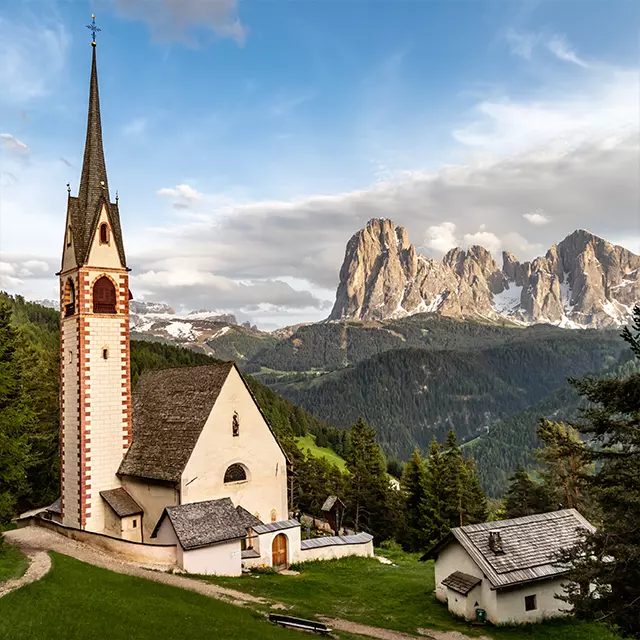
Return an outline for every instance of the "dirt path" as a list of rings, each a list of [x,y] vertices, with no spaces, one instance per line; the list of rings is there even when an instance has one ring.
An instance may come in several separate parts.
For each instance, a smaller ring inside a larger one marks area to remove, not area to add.
[[[40,578],[50,569],[50,559],[46,551],[50,550],[105,569],[119,573],[143,578],[186,589],[239,606],[260,604],[268,606],[275,610],[289,609],[287,605],[251,595],[237,590],[222,587],[203,581],[178,575],[150,569],[137,564],[119,560],[108,554],[43,528],[35,527],[27,527],[4,533],[6,538],[10,542],[19,546],[27,553],[47,563],[46,569],[37,575],[34,561],[23,578],[12,582],[21,583],[10,587],[14,589]],[[339,619],[318,617],[334,629],[381,640],[416,640],[417,638],[435,640],[491,640],[485,637],[473,639],[459,632],[446,632],[420,629],[417,636],[391,630],[374,627]],[[35,577],[28,578],[33,569]],[[0,586],[0,596],[4,594]]]
[[[23,549],[27,554],[31,563],[23,576],[19,578],[6,581],[0,583],[0,598],[6,595],[12,591],[25,585],[39,580],[47,574],[51,567],[51,560],[48,554],[44,551],[35,551]]]

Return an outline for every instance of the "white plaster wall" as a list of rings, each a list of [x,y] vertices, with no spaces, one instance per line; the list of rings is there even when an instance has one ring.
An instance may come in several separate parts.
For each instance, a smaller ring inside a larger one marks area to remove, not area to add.
[[[269,522],[272,509],[276,510],[276,520],[284,520],[288,517],[286,459],[236,369],[232,368],[182,475],[181,500],[183,504],[229,496],[235,505],[240,505],[264,521]],[[223,480],[226,469],[233,463],[241,463],[249,469],[248,481],[224,484]],[[234,411],[238,413],[240,422],[239,437],[232,436],[232,422]]]
[[[476,585],[466,596],[461,594],[452,589],[446,587],[447,600],[448,604],[448,608],[451,613],[467,620],[474,620],[476,617],[475,608],[482,607],[481,600],[481,587]]]
[[[28,522],[24,521],[19,522],[19,526],[40,526],[57,532],[71,539],[82,542],[103,550],[112,555],[120,557],[128,561],[171,567],[177,564],[176,560],[178,555],[179,545],[165,544],[141,544],[102,534],[64,526],[53,521],[36,518],[30,518]]]
[[[305,562],[319,560],[330,560],[337,559],[349,556],[370,557],[374,556],[373,542],[371,541],[362,544],[340,545],[336,545],[324,547],[300,550],[298,562]]]
[[[209,575],[232,576],[240,576],[242,572],[240,541],[234,540],[191,550],[183,550],[182,557],[182,568],[189,573]]]
[[[486,610],[488,619],[495,623],[498,619],[496,592],[491,589],[490,582],[461,545],[456,541],[452,541],[440,553],[435,563],[435,575],[436,597],[444,603],[447,599],[447,589],[441,582],[454,571],[460,571],[482,579],[482,584],[474,589],[475,597],[480,607]]]
[[[103,268],[121,268],[121,264],[110,222],[106,211],[106,207],[103,205],[98,223],[88,257],[87,266],[95,266]],[[106,244],[100,244],[99,239],[99,230],[102,223],[106,223],[109,227],[109,242]]]
[[[132,497],[144,509],[143,528],[143,541],[149,541],[152,533],[164,510],[168,506],[175,506],[179,504],[179,495],[177,490],[170,485],[152,482],[128,476],[122,476],[120,479],[123,486]]]
[[[161,544],[178,544],[178,540],[172,525],[168,517],[166,517],[163,521],[159,528],[155,538],[151,539],[156,543]]]
[[[141,522],[143,518],[140,514],[129,516],[121,518],[121,535],[123,539],[135,542],[142,542],[142,529]]]
[[[106,505],[104,510],[105,514],[105,524],[104,531],[107,535],[111,535],[117,537],[121,537],[122,532],[121,523],[119,516],[107,505]]]
[[[245,566],[249,567],[264,566],[272,567],[272,547],[273,539],[280,533],[284,534],[287,539],[287,564],[293,564],[299,562],[301,558],[301,552],[300,545],[301,537],[300,526],[279,531],[269,532],[258,536],[259,551],[261,555],[259,559],[255,559],[245,560]]]
[[[89,350],[88,361],[88,397],[90,401],[90,423],[87,429],[87,436],[90,440],[90,471],[91,481],[88,493],[91,505],[90,515],[87,519],[86,528],[93,531],[102,531],[105,525],[105,510],[106,506],[99,496],[100,491],[116,488],[121,485],[116,473],[125,452],[123,446],[127,433],[127,409],[123,392],[123,360],[126,356],[126,348],[122,343],[121,324],[123,315],[87,315],[88,333],[87,346]],[[102,350],[105,346],[109,349],[109,357],[105,360],[102,356]],[[92,285],[95,278],[98,274],[94,274],[90,281]]]
[[[65,318],[63,313],[61,319],[61,380],[63,399],[63,456],[62,461],[63,473],[62,497],[64,516],[64,525],[79,527],[79,463],[78,459],[79,447],[79,394],[78,359],[79,355],[78,316],[76,315]],[[64,288],[67,278],[63,277],[61,281],[61,296],[64,296]],[[74,276],[74,283],[77,293],[77,280]]]
[[[566,615],[561,609],[570,609],[570,605],[557,599],[553,596],[556,594],[560,595],[564,593],[563,584],[567,581],[565,577],[556,579],[532,582],[516,589],[510,590],[501,590],[497,592],[497,618],[491,621],[496,623],[523,622],[535,622],[550,617]],[[537,609],[530,611],[525,611],[525,596],[536,595]]]

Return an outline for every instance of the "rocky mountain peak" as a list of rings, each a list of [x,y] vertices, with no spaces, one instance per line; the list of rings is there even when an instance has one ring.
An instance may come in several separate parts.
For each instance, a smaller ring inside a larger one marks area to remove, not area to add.
[[[640,257],[622,247],[614,245],[584,230],[576,230],[559,243],[551,246],[544,256],[521,264],[510,251],[503,251],[501,268],[486,248],[476,245],[464,249],[459,247],[452,249],[439,261],[418,255],[404,227],[395,225],[390,219],[372,219],[349,240],[340,274],[340,282],[330,320],[351,319],[378,320],[425,312],[435,312],[454,317],[480,316],[497,319],[504,316],[521,323],[547,322],[569,327],[594,327],[620,325],[627,322],[632,308],[640,299]]]

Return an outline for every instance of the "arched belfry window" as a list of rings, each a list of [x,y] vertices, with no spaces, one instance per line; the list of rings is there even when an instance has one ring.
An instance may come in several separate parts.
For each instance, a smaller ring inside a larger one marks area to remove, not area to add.
[[[93,289],[93,313],[107,313],[111,314],[116,313],[116,292],[115,287],[109,278],[105,276],[101,276],[95,283]]]
[[[247,480],[247,476],[245,468],[239,464],[231,464],[227,469],[224,476],[224,483],[229,483],[245,481]]]
[[[108,244],[109,242],[109,228],[107,224],[103,222],[100,226],[99,233],[99,238],[100,244]]]
[[[64,301],[64,311],[65,317],[72,316],[75,312],[75,291],[73,282],[71,278],[68,278],[65,286]]]

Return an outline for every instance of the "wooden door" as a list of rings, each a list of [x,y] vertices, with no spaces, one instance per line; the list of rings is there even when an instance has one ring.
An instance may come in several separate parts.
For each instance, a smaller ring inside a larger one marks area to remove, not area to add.
[[[286,568],[287,564],[287,537],[283,534],[279,534],[273,539],[272,546],[272,566],[275,568]]]

